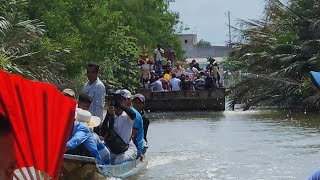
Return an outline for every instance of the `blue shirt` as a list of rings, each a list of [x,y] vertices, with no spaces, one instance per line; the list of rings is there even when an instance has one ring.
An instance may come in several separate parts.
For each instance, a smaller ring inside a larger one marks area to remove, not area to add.
[[[152,85],[151,83],[151,90],[154,91],[164,91],[162,84],[163,83],[159,80],[155,81]]]
[[[74,124],[70,139],[68,140],[67,145],[67,149],[73,149],[83,143],[84,145],[95,158],[98,164],[102,164],[102,161],[99,153],[97,149],[97,146],[91,132],[86,124],[82,122],[74,121]]]
[[[133,128],[137,129],[136,139],[137,143],[137,150],[138,154],[142,154],[142,153],[144,149],[144,142],[143,144],[144,134],[143,121],[141,115],[135,108],[131,107],[131,109],[135,112],[136,116],[136,117],[133,124]]]
[[[320,170],[319,170],[315,172],[313,172],[315,173],[306,179],[308,180],[320,180]]]

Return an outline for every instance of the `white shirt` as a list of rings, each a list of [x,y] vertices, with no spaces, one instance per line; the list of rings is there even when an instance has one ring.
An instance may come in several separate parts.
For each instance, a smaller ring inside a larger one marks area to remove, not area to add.
[[[172,91],[180,91],[180,86],[181,80],[177,78],[173,78],[169,81],[172,87]]]
[[[127,113],[123,111],[121,115],[117,116],[115,113],[114,118],[114,128],[113,128],[123,140],[126,144],[130,144],[129,143],[131,139],[132,132],[133,122],[127,114]]]
[[[186,72],[194,74],[192,73],[199,73],[198,69],[194,67],[190,68],[192,69],[188,68],[187,68]]]
[[[149,64],[143,64],[142,66],[141,64],[141,69],[144,70],[150,70],[151,69],[151,65]]]
[[[161,48],[160,47],[160,51],[157,49],[159,48],[155,49],[154,54],[156,54],[156,61],[162,61],[163,59],[161,53],[164,53],[164,50]]]
[[[83,89],[82,93],[88,94],[93,100],[90,106],[89,111],[92,115],[97,116],[101,118],[101,122],[104,120],[103,115],[103,110],[105,102],[105,87],[103,83],[101,82],[99,78],[97,78],[97,79],[93,84],[89,84],[89,82],[86,83]]]

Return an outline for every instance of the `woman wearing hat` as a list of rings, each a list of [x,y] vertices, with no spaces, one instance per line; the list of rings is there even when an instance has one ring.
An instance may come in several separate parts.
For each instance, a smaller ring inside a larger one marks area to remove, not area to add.
[[[95,157],[98,164],[103,164],[101,157],[97,148],[97,145],[90,130],[91,129],[98,126],[101,122],[100,118],[96,116],[92,116],[90,112],[85,110],[79,109],[77,111],[71,136],[67,143],[67,153],[70,154],[78,154],[87,156],[91,156]]]

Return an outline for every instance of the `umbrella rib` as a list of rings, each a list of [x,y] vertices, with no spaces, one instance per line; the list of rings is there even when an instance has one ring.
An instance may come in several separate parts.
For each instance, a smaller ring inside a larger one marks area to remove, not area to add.
[[[23,117],[21,118],[23,118],[24,126],[26,130],[28,141],[29,147],[31,151],[31,154],[34,165],[36,163],[35,161],[34,150],[31,144],[32,141],[31,142],[31,138],[32,140],[30,131],[27,121],[27,118],[28,120],[25,109],[23,105],[23,102],[20,88],[16,85],[15,87],[17,94],[21,111]],[[34,179],[30,170],[29,167],[26,167],[29,175],[31,178],[31,180],[33,180]],[[36,168],[35,165],[34,168]]]
[[[49,169],[48,164],[48,157],[46,153],[48,153],[49,148],[48,147],[49,142],[48,135],[48,96],[46,92],[43,92],[43,122],[44,140],[43,138],[44,142],[43,141],[44,145],[44,165],[45,165],[44,169],[46,173],[45,172],[44,178],[47,179],[48,179],[48,173],[47,175]]]

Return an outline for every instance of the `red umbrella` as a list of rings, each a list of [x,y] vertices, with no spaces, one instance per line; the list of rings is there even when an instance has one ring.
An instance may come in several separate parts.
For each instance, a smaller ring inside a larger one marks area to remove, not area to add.
[[[14,139],[15,143],[15,153],[17,160],[17,165],[14,177],[17,179],[22,176],[25,180],[28,176],[32,179],[38,179],[42,176],[58,179],[61,166],[63,162],[63,155],[66,148],[66,144],[72,129],[74,118],[76,103],[73,99],[65,96],[53,85],[47,83],[30,81],[17,75],[12,75],[0,70],[0,112],[5,118],[9,120],[13,128]]]

